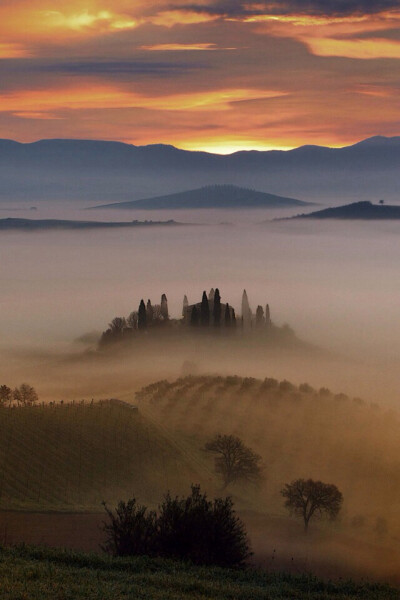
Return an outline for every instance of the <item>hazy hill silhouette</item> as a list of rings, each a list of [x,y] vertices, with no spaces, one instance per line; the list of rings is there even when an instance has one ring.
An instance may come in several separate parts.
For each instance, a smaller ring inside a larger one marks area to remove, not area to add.
[[[2,182],[0,197],[6,200],[60,199],[77,199],[95,202],[125,201],[158,196],[212,184],[232,184],[290,197],[319,200],[321,195],[338,195],[371,199],[385,197],[395,197],[399,185],[400,137],[387,138],[377,136],[345,148],[330,148],[315,146],[305,146],[289,151],[243,151],[224,156],[202,152],[191,152],[164,145],[135,146],[117,142],[81,140],[46,140],[25,144],[9,140],[0,140],[0,175]]]
[[[140,209],[178,209],[225,208],[248,208],[267,207],[271,208],[301,206],[306,205],[310,203],[291,198],[288,198],[231,185],[213,185],[168,195],[121,203],[115,203],[92,207],[95,208]]]
[[[330,208],[312,212],[308,214],[302,214],[291,218],[294,219],[330,219],[353,220],[396,220],[400,219],[400,206],[386,205],[383,204],[375,205],[367,201],[363,201],[341,206]]]
[[[166,226],[183,225],[172,220],[164,221],[143,221],[115,222],[78,221],[77,220],[37,219],[10,218],[0,219],[0,231],[15,230],[31,231],[48,230],[73,230],[131,228],[139,227]]]

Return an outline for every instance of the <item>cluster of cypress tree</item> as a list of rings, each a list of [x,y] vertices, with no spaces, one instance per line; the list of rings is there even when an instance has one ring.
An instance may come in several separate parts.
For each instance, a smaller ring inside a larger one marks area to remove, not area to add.
[[[209,327],[211,324],[211,315],[213,327],[220,327],[222,323],[222,307],[219,289],[215,289],[215,293],[212,289],[208,298],[205,290],[203,293],[199,310],[196,304],[191,310],[190,321],[191,326]],[[224,327],[231,327],[236,325],[236,318],[234,309],[230,307],[226,302],[224,312]],[[210,308],[210,302],[212,302],[212,311]]]

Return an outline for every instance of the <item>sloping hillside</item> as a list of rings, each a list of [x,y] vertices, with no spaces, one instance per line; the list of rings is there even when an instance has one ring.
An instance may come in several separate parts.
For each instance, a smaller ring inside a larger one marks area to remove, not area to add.
[[[310,204],[293,198],[288,198],[232,185],[214,185],[167,195],[128,202],[110,204],[94,207],[95,208],[138,209],[144,210],[167,209],[236,208],[280,208],[300,206],[305,206]]]
[[[186,435],[201,448],[210,437],[219,434],[236,434],[262,456],[265,468],[265,479],[262,494],[264,511],[280,511],[282,506],[280,491],[284,483],[300,477],[318,479],[336,484],[344,493],[347,524],[366,531],[385,531],[393,535],[400,532],[399,506],[400,490],[400,421],[398,413],[367,404],[358,398],[352,399],[342,394],[335,394],[326,389],[315,390],[307,384],[296,386],[287,381],[278,381],[267,378],[263,381],[251,378],[206,376],[180,378],[172,383],[162,381],[143,389],[138,395],[138,401],[178,437]],[[209,456],[209,464],[213,465],[213,459]]]
[[[187,456],[153,424],[139,413],[123,403],[104,402],[100,403],[82,403],[22,408],[0,408],[0,508],[47,508],[68,509],[82,507],[100,509],[102,500],[111,502],[135,495],[142,501],[156,504],[167,489],[175,491],[185,490],[192,480],[200,481],[201,477]]]

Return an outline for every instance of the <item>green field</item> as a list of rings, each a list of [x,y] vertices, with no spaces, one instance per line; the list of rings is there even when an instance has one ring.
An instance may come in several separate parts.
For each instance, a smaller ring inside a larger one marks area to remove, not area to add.
[[[107,598],[118,600],[128,599],[143,600],[269,600],[399,600],[400,591],[385,585],[342,581],[334,583],[321,581],[310,575],[295,576],[263,573],[259,571],[234,571],[211,568],[201,568],[167,560],[142,558],[130,559],[115,559],[94,555],[26,547],[0,550],[0,598],[6,600],[103,600]]]

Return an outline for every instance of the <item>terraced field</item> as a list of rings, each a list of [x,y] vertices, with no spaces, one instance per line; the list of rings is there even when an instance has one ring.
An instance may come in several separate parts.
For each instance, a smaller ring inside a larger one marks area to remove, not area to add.
[[[228,377],[210,375],[184,377],[172,382],[159,381],[142,389],[136,396],[142,410],[151,415],[155,423],[160,422],[177,440],[189,439],[193,447],[202,448],[207,440],[217,434],[235,434],[262,456],[264,464],[264,482],[262,496],[265,510],[271,513],[281,509],[282,500],[279,492],[284,483],[300,477],[318,479],[336,484],[344,494],[346,518],[356,530],[400,536],[399,508],[400,488],[400,471],[398,465],[400,450],[400,418],[398,412],[369,404],[358,398],[351,398],[324,388],[315,391],[309,384],[298,385],[269,378],[262,380],[234,376]],[[203,459],[208,461],[208,467],[213,468],[213,458],[203,453]],[[246,486],[246,498],[251,497],[251,490]]]
[[[134,495],[148,503],[157,503],[165,490],[184,491],[193,479],[200,482],[201,478],[182,451],[153,424],[127,405],[107,401],[99,403],[80,403],[20,408],[0,408],[0,508],[48,509],[67,510],[83,508],[101,510],[101,501],[114,502],[121,498]]]

